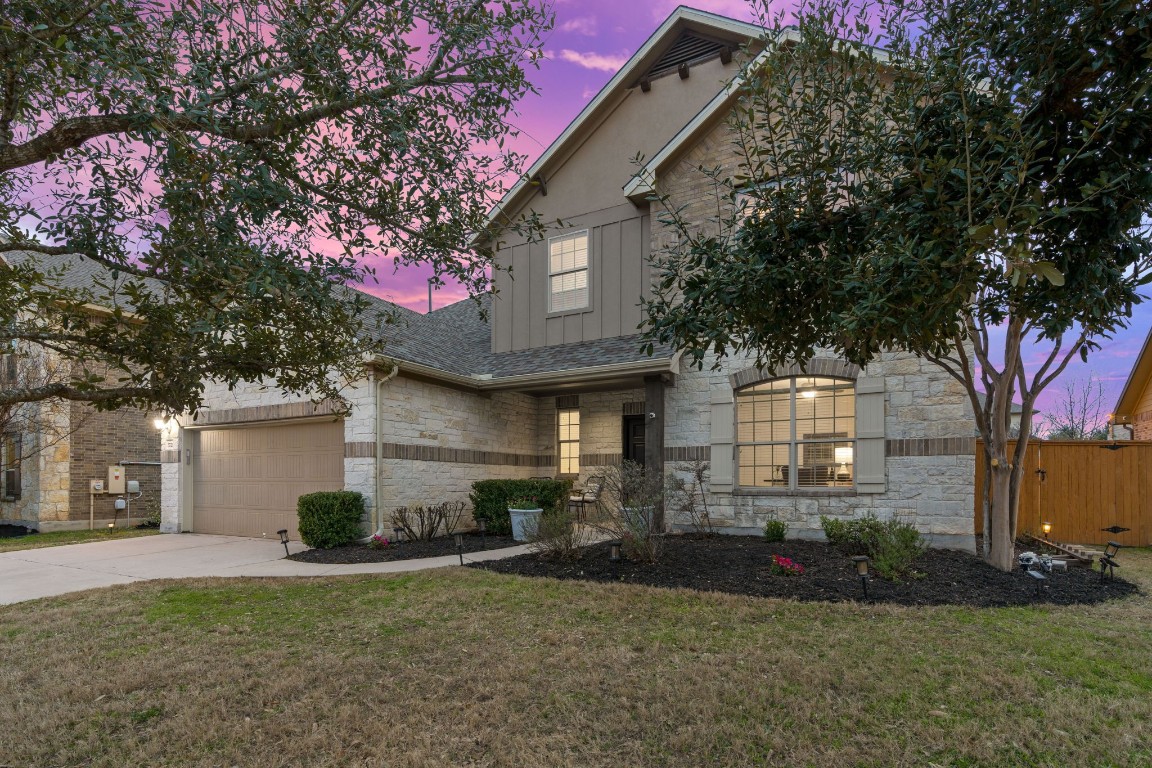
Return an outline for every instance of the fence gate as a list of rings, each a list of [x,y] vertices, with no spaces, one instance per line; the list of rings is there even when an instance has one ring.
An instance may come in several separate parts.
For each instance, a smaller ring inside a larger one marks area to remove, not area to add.
[[[1021,481],[1018,532],[1040,536],[1042,522],[1052,523],[1051,538],[1065,543],[1102,544],[1112,541],[1131,546],[1152,546],[1152,442],[1058,441],[1030,440],[1026,453],[1024,475]],[[984,444],[978,440],[975,485],[975,532],[982,533],[983,468],[980,459]],[[1113,533],[1102,530],[1114,526],[1129,528],[1127,532]],[[1009,456],[1014,449],[1014,440],[1010,444]]]

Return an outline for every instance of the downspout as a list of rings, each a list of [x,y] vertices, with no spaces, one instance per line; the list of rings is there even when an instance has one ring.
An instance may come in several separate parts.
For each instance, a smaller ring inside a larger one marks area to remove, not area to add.
[[[375,535],[384,536],[384,523],[382,509],[382,492],[381,465],[383,449],[383,428],[382,405],[384,385],[395,377],[399,372],[399,366],[393,362],[391,371],[385,376],[377,380],[375,404],[376,416],[376,433],[374,482],[375,492],[374,514],[376,527]]]

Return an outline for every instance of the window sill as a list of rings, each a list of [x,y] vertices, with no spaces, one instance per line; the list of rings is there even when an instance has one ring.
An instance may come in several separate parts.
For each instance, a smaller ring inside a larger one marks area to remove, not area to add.
[[[548,312],[546,315],[546,319],[557,317],[563,317],[573,315],[578,315],[589,314],[593,312],[592,307],[583,307],[575,309]]]
[[[796,497],[841,497],[858,496],[857,488],[799,488],[795,489],[783,488],[759,488],[737,487],[730,494],[734,496],[773,496]]]

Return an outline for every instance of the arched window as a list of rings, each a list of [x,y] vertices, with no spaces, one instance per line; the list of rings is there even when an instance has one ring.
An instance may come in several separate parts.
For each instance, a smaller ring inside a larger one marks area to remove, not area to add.
[[[854,485],[854,458],[856,443],[856,394],[854,380],[824,377],[795,376],[756,383],[738,390],[735,397],[737,485],[750,488],[793,488],[850,487]]]

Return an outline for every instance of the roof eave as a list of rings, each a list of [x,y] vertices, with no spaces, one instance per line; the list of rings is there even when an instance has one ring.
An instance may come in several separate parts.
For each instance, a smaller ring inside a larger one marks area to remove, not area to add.
[[[1130,423],[1135,410],[1139,403],[1139,398],[1146,388],[1152,375],[1152,329],[1150,329],[1114,409],[1110,419],[1111,423],[1118,424]]]

